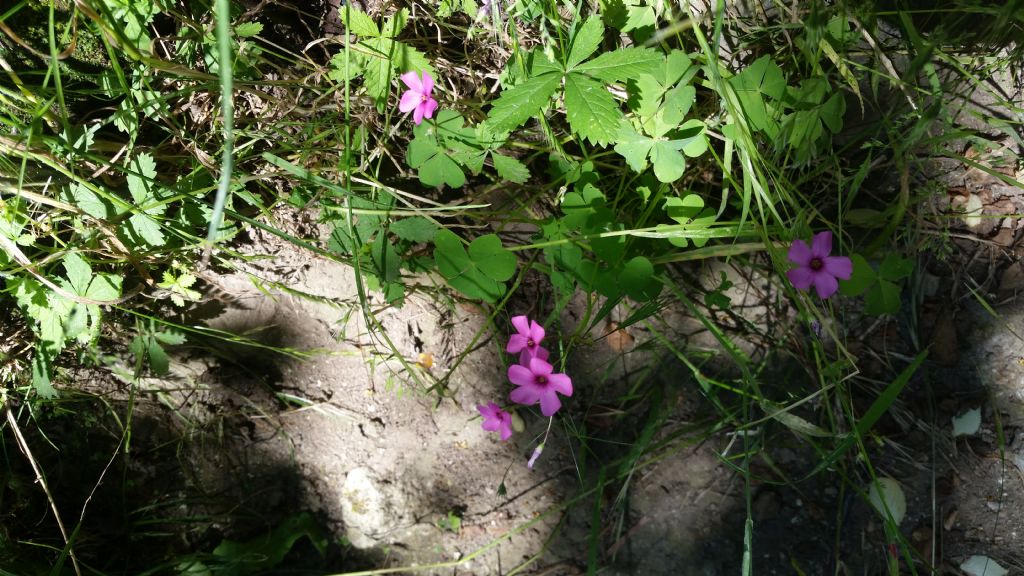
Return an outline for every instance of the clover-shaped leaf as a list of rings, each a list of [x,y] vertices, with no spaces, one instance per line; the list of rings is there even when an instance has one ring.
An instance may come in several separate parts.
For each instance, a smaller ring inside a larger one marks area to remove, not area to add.
[[[512,253],[502,247],[500,240],[496,235],[491,234],[480,237],[470,243],[468,252],[463,246],[462,240],[454,233],[446,229],[439,229],[434,238],[435,247],[434,258],[439,271],[452,287],[468,297],[481,299],[488,302],[495,302],[505,291],[505,282],[515,274],[516,258]]]
[[[701,197],[695,194],[690,194],[682,198],[674,197],[667,199],[665,205],[666,212],[670,218],[689,229],[696,229],[705,228],[715,221],[716,216],[713,210],[709,208],[705,208],[704,201]],[[707,238],[688,238],[684,236],[673,236],[668,239],[674,246],[685,247],[691,242],[697,247],[703,247],[707,242]]]

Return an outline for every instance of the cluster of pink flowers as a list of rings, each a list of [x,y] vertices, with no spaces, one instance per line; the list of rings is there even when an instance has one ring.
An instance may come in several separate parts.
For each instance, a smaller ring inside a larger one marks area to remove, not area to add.
[[[551,354],[541,344],[545,336],[545,330],[540,324],[524,316],[515,316],[511,320],[516,332],[510,338],[505,350],[511,354],[518,354],[518,363],[510,366],[508,370],[508,378],[516,386],[508,397],[514,403],[527,406],[539,404],[541,412],[544,416],[552,417],[561,407],[560,394],[571,398],[573,391],[571,380],[567,375],[560,373],[553,373],[553,367],[547,360]],[[482,426],[484,430],[499,432],[501,440],[506,440],[512,435],[512,416],[491,401],[487,406],[476,406],[484,420]]]

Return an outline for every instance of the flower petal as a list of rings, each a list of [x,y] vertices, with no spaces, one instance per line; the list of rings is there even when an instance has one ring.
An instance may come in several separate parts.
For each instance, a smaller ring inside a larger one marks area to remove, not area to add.
[[[850,258],[841,256],[830,256],[823,259],[823,270],[827,273],[841,279],[848,280],[852,274],[852,262]]]
[[[810,262],[812,256],[810,247],[802,240],[797,239],[793,241],[788,253],[788,259],[793,262],[801,266],[807,266]]]
[[[511,318],[511,322],[519,334],[526,336],[530,335],[529,334],[530,326],[530,321],[528,317],[524,315],[516,316]]]
[[[519,363],[524,366],[528,366],[531,358],[538,358],[545,361],[548,359],[550,354],[548,350],[539,346],[534,347],[532,350],[524,346],[521,350],[520,354]]]
[[[423,115],[424,110],[422,104],[416,106],[413,111],[413,119],[415,124],[418,125],[422,123],[423,118],[424,114]]]
[[[540,358],[535,356],[530,359],[529,365],[529,371],[536,376],[545,376],[551,374],[553,370],[552,365]]]
[[[400,76],[401,81],[411,90],[418,93],[417,97],[423,93],[423,84],[418,74],[411,71]]]
[[[407,113],[415,109],[420,103],[421,99],[418,93],[412,90],[405,91],[400,99],[399,110],[404,113]]]
[[[540,324],[535,321],[532,321],[530,326],[529,335],[532,340],[538,344],[544,339],[545,335],[545,330]]]
[[[504,441],[508,440],[512,435],[512,419],[510,414],[502,411],[500,423],[500,439]]]
[[[559,373],[560,374],[552,374],[548,377],[549,387],[566,396],[572,396],[573,390],[571,380],[567,375]]]
[[[815,257],[823,259],[828,256],[829,256],[832,250],[832,234],[829,230],[813,235],[811,250],[812,257]]]
[[[549,389],[540,395],[541,412],[544,416],[549,417],[556,413],[561,407],[561,402],[557,396],[556,391]]]
[[[827,273],[822,272],[816,275],[814,279],[815,288],[819,297],[823,299],[826,299],[833,295],[838,289],[838,283],[835,277]]]
[[[508,377],[511,382],[519,386],[535,386],[535,376],[528,368],[517,364],[518,365],[510,365],[508,369]]]
[[[535,387],[529,386],[522,386],[512,390],[509,396],[510,400],[515,403],[529,406],[537,403],[540,399],[540,392]]]
[[[478,411],[484,419],[485,422],[495,417],[495,412],[494,408],[497,408],[496,404],[490,402],[488,406],[478,405],[477,406]]]
[[[811,285],[816,274],[809,268],[805,267],[798,267],[786,272],[787,276],[794,287],[800,290],[807,290]]]
[[[435,110],[437,109],[438,105],[437,101],[431,98],[424,102],[421,106],[424,110],[423,114],[425,118],[432,118]]]
[[[528,338],[522,334],[512,334],[506,348],[506,352],[512,354],[527,350]],[[520,362],[525,365],[525,362]]]
[[[432,93],[434,85],[434,80],[429,72],[424,71],[422,74],[422,93],[429,97]]]

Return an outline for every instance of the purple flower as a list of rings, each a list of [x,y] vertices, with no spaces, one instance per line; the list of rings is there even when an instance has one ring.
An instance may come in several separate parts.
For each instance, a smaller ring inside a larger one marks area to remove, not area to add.
[[[832,245],[832,232],[826,231],[814,235],[810,248],[803,240],[795,240],[788,251],[788,259],[799,266],[786,272],[787,276],[797,289],[806,290],[813,284],[819,297],[825,300],[838,290],[838,278],[846,280],[850,278],[852,273],[852,263],[849,258],[840,256],[830,256]]]
[[[539,358],[546,361],[549,356],[548,351],[540,346],[540,342],[545,338],[545,329],[535,321],[529,320],[527,316],[515,316],[510,320],[518,332],[511,336],[506,348],[507,352],[511,354],[520,354],[520,364],[526,366],[531,358]]]
[[[500,440],[505,441],[512,436],[512,418],[510,414],[502,409],[495,403],[489,402],[487,406],[478,405],[477,408],[483,418],[482,428],[487,431],[495,431],[500,433]]]
[[[422,78],[414,72],[408,72],[400,76],[401,81],[409,88],[401,97],[399,105],[400,112],[407,113],[413,110],[413,118],[416,125],[420,125],[424,117],[430,119],[439,104],[431,96],[434,85],[433,77],[427,72],[422,72]]]
[[[518,387],[510,393],[510,401],[524,405],[533,405],[539,402],[541,407],[541,414],[550,417],[560,409],[561,403],[557,394],[571,396],[573,391],[570,378],[564,374],[552,374],[553,366],[540,358],[530,358],[527,365],[511,365],[508,369],[508,379]]]

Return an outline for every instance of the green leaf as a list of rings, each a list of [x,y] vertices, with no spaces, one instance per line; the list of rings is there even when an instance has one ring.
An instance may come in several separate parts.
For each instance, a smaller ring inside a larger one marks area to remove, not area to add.
[[[572,40],[566,63],[566,69],[570,70],[595,52],[599,46],[603,38],[604,32],[604,26],[599,16],[594,15],[586,19],[577,31]]]
[[[530,78],[524,82],[508,90],[503,91],[501,95],[494,103],[489,113],[486,123],[487,128],[491,133],[504,132],[509,132],[519,126],[529,118],[537,114],[550,99],[561,82],[562,75],[558,73],[548,73]]]
[[[394,38],[406,27],[409,17],[409,10],[403,7],[397,11],[387,19],[381,29],[382,35],[383,36]]]
[[[426,161],[419,167],[418,174],[420,180],[424,185],[438,187],[446,184],[454,188],[458,188],[463,186],[465,182],[465,175],[457,163],[446,155],[438,153]]]
[[[155,161],[151,155],[143,153],[133,158],[129,163],[127,178],[128,187],[134,201],[138,205],[144,205],[154,198],[153,188],[155,187],[156,171]]]
[[[647,159],[655,142],[650,138],[638,133],[632,126],[627,123],[623,123],[620,128],[616,144],[613,149],[624,157],[631,168],[638,173],[642,173],[647,168],[648,163]]]
[[[865,312],[872,315],[894,314],[898,312],[901,306],[900,293],[900,288],[898,285],[883,279],[879,279],[877,283],[868,291],[865,297]]]
[[[880,266],[878,272],[878,276],[887,280],[894,281],[902,280],[912,274],[915,263],[911,260],[903,258],[894,253],[890,252],[886,256]]]
[[[326,552],[328,540],[326,535],[311,513],[303,512],[290,517],[270,531],[247,541],[242,542],[225,539],[214,549],[213,555],[232,568],[230,574],[237,576],[245,574],[253,574],[271,572],[283,562],[298,540],[303,537],[307,537],[322,557]]]
[[[168,374],[170,361],[165,351],[159,344],[156,339],[151,336],[147,338],[148,344],[147,351],[149,359],[150,367],[154,374],[161,376]]]
[[[351,33],[364,37],[373,37],[380,36],[380,32],[377,26],[369,16],[346,1],[339,10],[339,15],[342,22]]]
[[[52,385],[51,381],[52,365],[52,356],[45,350],[46,346],[38,346],[32,359],[32,383],[34,388],[41,398],[46,399],[54,399],[57,395],[57,391]]]
[[[565,103],[567,118],[573,132],[595,144],[606,145],[615,140],[622,122],[622,114],[613,97],[602,84],[578,74],[569,74],[565,80]]]
[[[104,220],[111,218],[115,212],[112,205],[81,183],[74,183],[67,190],[65,194],[71,201],[71,203],[90,216],[97,219]]]
[[[711,208],[705,208],[704,199],[695,194],[689,194],[684,197],[672,197],[667,199],[665,203],[665,209],[668,216],[685,227],[686,230],[698,230],[707,227],[716,220],[716,214]],[[708,238],[690,238],[681,235],[669,237],[670,244],[680,247],[687,247],[691,241],[695,247],[703,247],[707,242]]]
[[[472,263],[465,249],[461,240],[456,234],[444,228],[440,228],[434,238],[435,249],[434,253],[435,259],[439,272],[446,278],[453,278],[463,274],[472,267]]]
[[[418,216],[413,216],[396,221],[392,223],[389,228],[396,236],[404,240],[416,243],[427,242],[434,238],[438,226],[426,218]]]
[[[650,157],[652,162],[655,175],[659,181],[666,183],[672,182],[680,178],[684,173],[686,164],[684,156],[679,151],[680,145],[674,141],[656,140],[650,152]]]
[[[162,232],[159,224],[146,214],[139,213],[131,216],[128,221],[128,229],[131,235],[135,239],[146,243],[151,246],[163,246],[167,240]]]
[[[256,36],[263,31],[263,24],[259,22],[249,22],[240,24],[235,27],[235,35],[244,38]]]
[[[385,234],[378,234],[373,243],[371,249],[371,256],[376,274],[381,281],[385,283],[393,283],[399,280],[400,276],[400,260],[393,246],[388,240]]]
[[[762,56],[740,73],[729,79],[748,121],[753,129],[766,132],[772,138],[778,131],[777,110],[774,104],[767,101],[766,98],[776,101],[781,99],[785,92],[786,82],[782,70],[767,56]]]
[[[629,47],[607,52],[588,62],[579,66],[572,70],[575,74],[583,74],[607,83],[623,81],[650,72],[663,62],[663,58],[656,50],[648,48]]]
[[[522,184],[526,182],[530,177],[530,173],[526,166],[517,159],[491,151],[491,158],[495,168],[500,178],[504,180]]]
[[[499,282],[503,282],[510,279],[515,274],[516,262],[515,255],[503,247],[498,236],[494,234],[488,234],[475,239],[470,245],[468,251],[469,257],[478,268],[489,277]]]
[[[619,285],[623,292],[635,300],[641,300],[645,299],[653,281],[654,269],[650,261],[646,258],[642,256],[636,256],[625,263],[619,275]]]
[[[83,295],[87,294],[90,282],[92,281],[93,275],[91,268],[87,262],[76,253],[69,253],[63,259],[63,264],[67,277],[74,292],[79,295]]]
[[[839,280],[839,285],[840,291],[844,296],[856,297],[866,292],[877,280],[877,276],[874,270],[864,257],[859,254],[853,254],[851,257],[853,268],[850,280]]]

